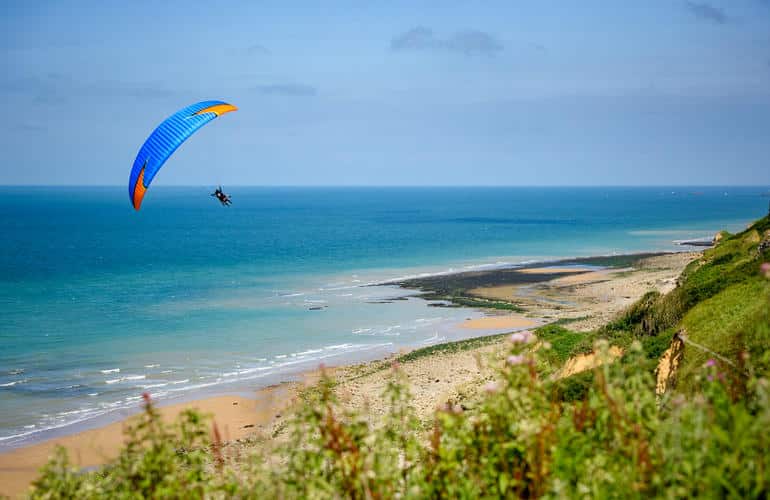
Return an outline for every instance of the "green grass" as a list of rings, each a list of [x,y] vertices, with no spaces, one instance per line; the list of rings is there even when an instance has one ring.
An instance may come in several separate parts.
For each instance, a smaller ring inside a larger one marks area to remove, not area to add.
[[[505,333],[473,338],[454,342],[433,345],[417,349],[398,357],[397,361],[401,363],[406,363],[414,361],[418,359],[437,354],[450,354],[470,350],[500,342],[509,334]]]
[[[737,360],[740,353],[746,351],[758,358],[770,349],[770,336],[757,331],[764,326],[767,331],[767,311],[770,307],[770,287],[764,279],[756,278],[743,283],[735,284],[717,295],[695,306],[684,318],[682,325],[689,339],[731,360]],[[684,359],[679,371],[679,377],[682,389],[690,392],[696,389],[693,375],[708,359],[716,357],[712,354],[691,345],[686,345]]]
[[[589,352],[593,349],[593,342],[596,338],[595,332],[574,332],[556,324],[552,324],[541,327],[536,330],[537,336],[542,340],[550,343],[551,347],[544,356],[557,366],[559,366],[575,355]]]
[[[595,383],[593,370],[588,370],[557,381],[551,387],[552,399],[567,403],[581,401],[589,394],[591,388]]]

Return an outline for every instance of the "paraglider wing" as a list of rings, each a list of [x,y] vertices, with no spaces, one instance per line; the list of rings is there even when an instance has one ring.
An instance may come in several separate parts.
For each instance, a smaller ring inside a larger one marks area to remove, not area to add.
[[[129,179],[129,197],[134,208],[139,210],[147,189],[155,176],[166,161],[183,142],[204,125],[222,114],[237,110],[236,106],[220,101],[204,101],[184,108],[168,118],[157,127],[147,139],[141,148],[134,162]]]

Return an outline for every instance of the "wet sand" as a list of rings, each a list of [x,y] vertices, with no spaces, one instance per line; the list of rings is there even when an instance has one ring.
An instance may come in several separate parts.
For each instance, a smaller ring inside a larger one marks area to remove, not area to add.
[[[476,287],[466,291],[467,296],[512,303],[524,311],[527,316],[550,321],[561,319],[571,319],[570,329],[581,331],[593,330],[609,321],[648,292],[655,290],[661,293],[666,293],[675,287],[677,279],[686,265],[699,256],[700,252],[684,252],[644,257],[632,262],[630,266],[617,268],[585,269],[581,272],[561,273],[549,280],[538,282],[515,282],[508,284]]]

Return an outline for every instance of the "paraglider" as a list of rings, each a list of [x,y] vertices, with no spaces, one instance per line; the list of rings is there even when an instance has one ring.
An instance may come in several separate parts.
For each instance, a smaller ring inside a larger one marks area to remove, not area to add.
[[[231,197],[222,191],[221,185],[210,195],[217,198],[223,206],[229,206],[232,202]]]
[[[135,160],[130,174],[128,187],[129,191],[129,197],[134,208],[139,210],[145,194],[153,179],[163,165],[182,143],[205,124],[226,113],[237,110],[235,106],[222,101],[203,101],[184,108],[163,121],[150,135],[140,149]],[[229,197],[223,194],[226,198],[229,204]]]

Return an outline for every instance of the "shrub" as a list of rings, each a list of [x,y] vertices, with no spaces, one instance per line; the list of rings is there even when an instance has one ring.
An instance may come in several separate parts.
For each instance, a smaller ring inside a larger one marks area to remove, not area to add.
[[[149,403],[140,423],[132,428],[128,445],[117,460],[98,472],[78,474],[69,466],[64,452],[60,450],[35,484],[33,498],[190,498],[213,497],[265,498],[359,498],[642,497],[653,496],[764,497],[770,493],[770,471],[767,460],[770,396],[766,379],[734,370],[730,365],[709,361],[698,375],[703,391],[691,398],[678,395],[658,402],[651,373],[641,367],[646,355],[640,343],[631,344],[624,363],[606,363],[588,374],[552,384],[537,371],[545,348],[532,352],[532,344],[513,343],[496,379],[484,387],[484,397],[477,411],[469,412],[454,403],[437,409],[431,430],[424,435],[411,408],[405,378],[395,369],[384,393],[389,408],[377,422],[362,412],[341,411],[328,378],[306,393],[291,426],[291,439],[269,466],[261,455],[243,464],[220,454],[209,439],[202,418],[194,413],[183,414],[175,426],[165,426]],[[595,349],[607,356],[608,342],[599,340]],[[732,389],[739,378],[744,389],[738,394]]]

